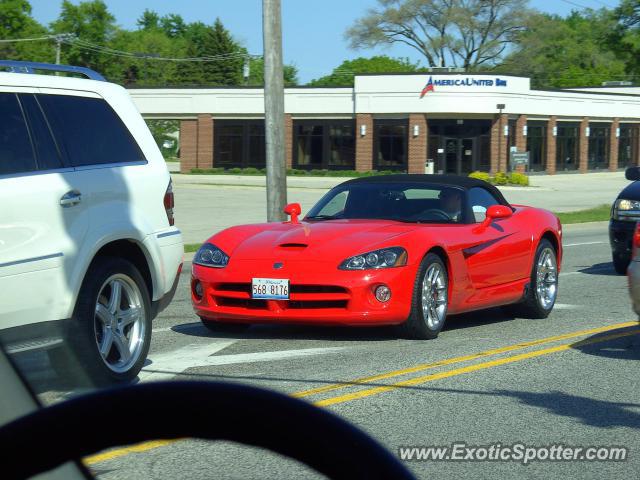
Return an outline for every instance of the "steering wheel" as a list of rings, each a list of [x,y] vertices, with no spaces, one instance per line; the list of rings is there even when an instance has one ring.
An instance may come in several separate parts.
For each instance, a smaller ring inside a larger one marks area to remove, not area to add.
[[[413,216],[416,217],[416,220],[421,219],[430,214],[434,214],[437,217],[441,218],[442,220],[451,221],[452,219],[450,215],[446,212],[443,210],[436,208],[431,208],[417,214]]]
[[[0,443],[3,455],[2,479],[22,479],[48,471],[69,461],[87,456],[108,448],[156,439],[178,439],[188,437],[212,440],[226,440],[268,449],[299,461],[332,479],[411,479],[415,478],[399,460],[364,432],[327,410],[316,407],[306,402],[272,391],[250,386],[218,382],[155,382],[93,392],[47,407],[0,427]],[[102,428],[98,437],[95,429],[95,412],[100,412]],[[63,430],[65,442],[59,441]],[[28,451],[29,461],[23,461]],[[122,425],[132,425],[126,430]]]

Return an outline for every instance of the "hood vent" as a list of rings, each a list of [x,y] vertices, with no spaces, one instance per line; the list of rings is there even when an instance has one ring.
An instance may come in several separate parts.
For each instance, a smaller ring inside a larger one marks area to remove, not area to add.
[[[279,245],[280,248],[282,248],[294,250],[300,250],[304,249],[309,246],[307,245],[309,244],[297,243],[284,243]]]

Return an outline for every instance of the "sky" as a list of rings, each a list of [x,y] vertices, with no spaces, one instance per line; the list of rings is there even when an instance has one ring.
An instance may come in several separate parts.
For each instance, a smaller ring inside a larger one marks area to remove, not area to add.
[[[346,59],[383,54],[395,57],[407,57],[413,62],[420,61],[420,54],[407,46],[350,51],[343,32],[356,20],[377,4],[377,0],[282,0],[283,49],[284,61],[297,67],[299,81],[303,84],[311,80],[328,74]],[[200,21],[211,25],[218,16],[229,31],[253,54],[262,55],[262,31],[261,0],[159,0],[104,0],[120,26],[129,29],[136,28],[136,21],[147,8],[162,14],[179,13],[187,22]],[[565,15],[573,9],[615,7],[619,0],[530,0],[530,6],[546,12]],[[33,17],[41,23],[47,24],[56,19],[60,12],[62,0],[30,0]],[[73,4],[80,0],[72,0]]]

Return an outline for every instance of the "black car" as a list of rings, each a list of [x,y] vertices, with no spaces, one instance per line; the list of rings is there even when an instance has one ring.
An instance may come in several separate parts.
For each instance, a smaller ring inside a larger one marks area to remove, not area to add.
[[[625,274],[631,259],[632,238],[634,233],[636,222],[640,220],[640,180],[640,167],[628,167],[625,173],[625,177],[633,182],[620,192],[611,209],[611,217],[609,227],[609,235],[614,267],[617,273],[621,274]]]

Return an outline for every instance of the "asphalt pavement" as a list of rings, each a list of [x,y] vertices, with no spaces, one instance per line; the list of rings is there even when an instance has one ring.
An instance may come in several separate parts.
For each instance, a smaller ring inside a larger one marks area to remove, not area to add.
[[[508,316],[499,308],[449,318],[440,338],[430,341],[401,340],[391,328],[330,328],[291,326],[254,326],[244,333],[235,335],[214,334],[202,327],[192,311],[188,294],[189,264],[183,272],[176,299],[155,322],[150,357],[139,379],[143,382],[165,379],[220,380],[247,383],[291,394],[328,409],[361,427],[396,454],[400,446],[444,446],[461,441],[469,445],[510,444],[584,446],[623,446],[629,448],[629,458],[623,462],[535,462],[527,466],[517,462],[412,461],[406,464],[420,478],[635,478],[640,470],[640,369],[640,332],[635,314],[631,311],[625,277],[615,275],[610,260],[606,223],[567,226],[564,231],[565,254],[556,307],[547,320],[527,320]],[[105,480],[128,479],[221,478],[279,479],[320,478],[303,466],[273,454],[229,443],[182,440],[176,442],[143,444],[134,448],[117,449],[86,459],[92,471]],[[45,397],[66,392],[42,392]]]

